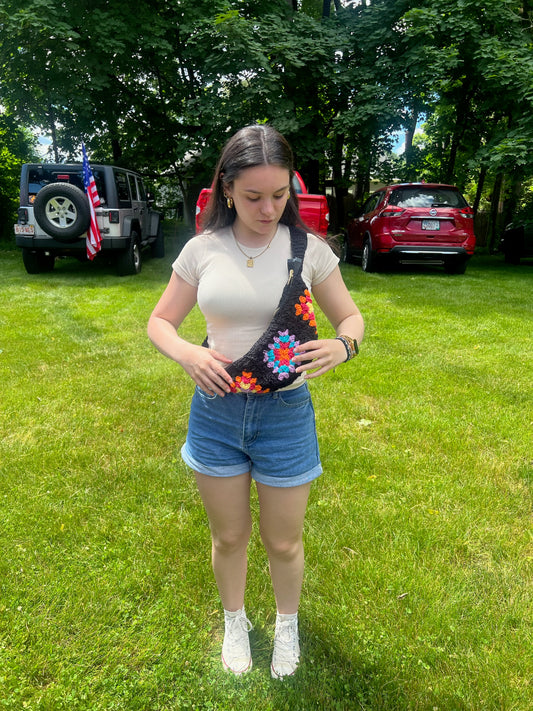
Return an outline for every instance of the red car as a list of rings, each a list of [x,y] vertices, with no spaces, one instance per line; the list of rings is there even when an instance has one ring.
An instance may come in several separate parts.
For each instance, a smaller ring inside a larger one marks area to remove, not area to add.
[[[374,270],[379,260],[387,256],[396,259],[402,263],[441,263],[448,273],[461,274],[465,272],[467,260],[474,254],[475,241],[473,211],[457,188],[452,185],[424,183],[404,183],[384,187],[373,193],[364,204],[361,213],[348,224],[345,245],[345,255],[347,262],[359,258],[363,270],[368,272]]]

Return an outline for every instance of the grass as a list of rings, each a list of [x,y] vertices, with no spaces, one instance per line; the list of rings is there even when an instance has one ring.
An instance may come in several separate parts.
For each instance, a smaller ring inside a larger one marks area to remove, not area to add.
[[[357,266],[343,265],[345,279],[364,315],[368,334],[357,360],[312,383],[325,473],[313,487],[306,527],[307,571],[301,610],[303,662],[297,676],[280,684],[269,677],[274,601],[257,529],[251,543],[247,610],[253,621],[254,670],[242,680],[226,675],[220,668],[221,614],[209,562],[209,530],[194,484],[178,453],[186,431],[191,384],[179,367],[157,354],[145,336],[145,323],[167,280],[172,257],[147,261],[139,277],[118,278],[112,267],[61,260],[51,275],[28,276],[17,250],[0,252],[0,436],[0,708],[14,711],[228,709],[296,710],[325,709],[468,711],[533,709],[532,605],[533,579],[531,404],[532,345],[531,265],[509,267],[498,257],[475,257],[464,276],[450,276],[433,267],[364,274]],[[185,335],[199,343],[204,335],[200,313],[194,312],[185,324]],[[183,231],[167,235],[167,253],[177,252]],[[323,318],[318,321],[323,336],[332,333]]]

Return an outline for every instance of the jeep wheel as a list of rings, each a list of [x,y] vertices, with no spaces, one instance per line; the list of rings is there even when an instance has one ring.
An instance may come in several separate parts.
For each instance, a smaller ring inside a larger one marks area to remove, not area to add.
[[[34,203],[34,212],[37,223],[45,232],[61,242],[72,242],[83,236],[89,228],[90,222],[90,211],[87,196],[77,187],[69,184],[57,183],[52,183],[42,188],[37,194]]]
[[[23,248],[22,253],[23,263],[28,274],[36,274],[50,272],[54,269],[55,257],[53,254],[41,251],[33,251],[28,248]]]
[[[364,243],[361,258],[361,266],[363,271],[367,272],[371,272],[375,270],[375,265],[376,259],[372,252],[370,240],[366,239]]]
[[[117,265],[118,276],[136,275],[140,273],[142,266],[142,260],[138,234],[132,230],[130,244],[128,248],[118,256]]]

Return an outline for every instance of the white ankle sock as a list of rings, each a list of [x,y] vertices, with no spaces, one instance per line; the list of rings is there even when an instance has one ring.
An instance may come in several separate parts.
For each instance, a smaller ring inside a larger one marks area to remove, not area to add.
[[[276,622],[277,621],[281,622],[286,621],[297,621],[298,617],[298,613],[284,614],[277,612]]]

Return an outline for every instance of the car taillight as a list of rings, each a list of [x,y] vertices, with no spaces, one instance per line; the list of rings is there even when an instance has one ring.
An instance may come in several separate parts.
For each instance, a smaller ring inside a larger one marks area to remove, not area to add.
[[[402,208],[395,206],[386,206],[380,214],[381,217],[396,217],[402,215],[405,210]]]
[[[202,214],[208,202],[211,195],[211,189],[205,189],[205,188],[201,190],[198,198],[196,206],[196,232],[199,233],[202,228]]]
[[[112,224],[119,224],[120,219],[118,211],[109,211],[109,222]]]
[[[473,219],[474,217],[474,213],[472,208],[468,206],[460,209],[460,214],[461,216],[466,218]]]
[[[29,214],[27,208],[19,208],[18,211],[18,224],[28,224],[29,216]]]

